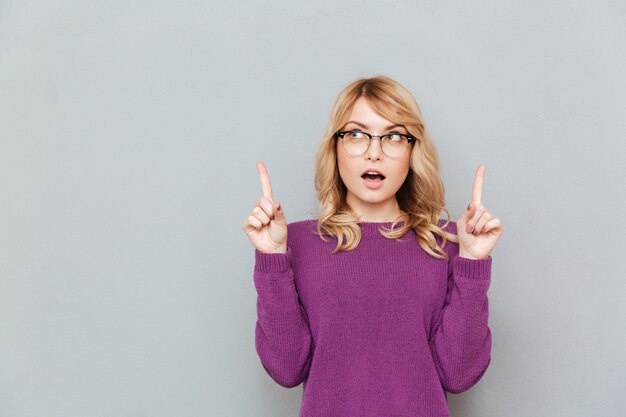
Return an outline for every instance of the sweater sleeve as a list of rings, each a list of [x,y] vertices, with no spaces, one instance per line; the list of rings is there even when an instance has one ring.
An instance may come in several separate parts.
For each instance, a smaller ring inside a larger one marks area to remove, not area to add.
[[[257,291],[257,319],[255,331],[255,344],[257,353],[265,370],[274,381],[284,387],[289,388],[297,386],[307,378],[312,357],[312,337],[306,312],[300,303],[294,282],[294,274],[291,264],[292,251],[289,245],[285,254],[278,253],[268,254],[255,249],[254,285]]]
[[[492,257],[479,260],[465,258],[458,256],[458,245],[452,245],[456,248],[452,251],[448,271],[448,283],[445,303],[432,329],[430,343],[434,361],[444,390],[453,393],[460,393],[466,391],[478,382],[486,371],[491,361],[491,350],[492,336],[488,324],[488,302],[487,291],[490,285]]]

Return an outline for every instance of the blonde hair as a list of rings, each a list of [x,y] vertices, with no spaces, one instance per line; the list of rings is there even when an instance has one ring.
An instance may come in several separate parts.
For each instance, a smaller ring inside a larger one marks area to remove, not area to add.
[[[445,206],[444,186],[441,179],[439,159],[435,146],[425,125],[419,105],[409,91],[397,82],[384,75],[380,75],[369,78],[361,78],[347,85],[339,94],[333,106],[324,137],[320,142],[315,165],[315,188],[320,203],[317,233],[325,241],[322,231],[337,238],[338,244],[332,253],[351,250],[358,246],[361,238],[361,230],[358,224],[358,218],[346,201],[347,189],[340,177],[337,162],[335,135],[348,121],[354,104],[360,97],[364,97],[373,110],[386,119],[396,124],[401,124],[417,139],[412,146],[410,158],[410,167],[406,180],[395,195],[403,214],[393,221],[390,229],[383,227],[378,229],[383,237],[397,240],[412,228],[416,232],[418,244],[428,253],[438,259],[449,259],[443,248],[448,240],[458,243],[458,236],[443,230],[450,222],[450,213]],[[447,213],[447,220],[441,229],[438,225],[439,214],[443,211]],[[403,226],[396,229],[396,223],[404,221]],[[435,240],[438,235],[442,240],[442,246]]]

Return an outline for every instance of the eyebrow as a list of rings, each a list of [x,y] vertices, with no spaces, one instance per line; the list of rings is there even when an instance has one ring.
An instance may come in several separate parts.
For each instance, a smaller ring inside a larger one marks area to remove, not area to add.
[[[359,122],[354,121],[350,121],[345,124],[347,125],[351,123],[355,124],[365,129],[367,129],[367,127],[366,125]],[[403,125],[398,124],[394,124],[387,127],[385,130],[390,130],[390,129],[398,127],[406,129]]]

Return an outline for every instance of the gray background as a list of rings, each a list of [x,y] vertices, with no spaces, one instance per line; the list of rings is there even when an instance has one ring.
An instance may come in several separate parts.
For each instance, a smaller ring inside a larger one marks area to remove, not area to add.
[[[316,217],[318,205],[313,188],[314,156],[334,99],[343,87],[358,77],[385,74],[404,84],[417,97],[440,153],[448,206],[455,220],[469,201],[475,168],[486,164],[484,203],[506,226],[494,252],[493,279],[489,294],[493,338],[492,365],[479,384],[469,391],[449,397],[452,416],[604,416],[621,414],[626,406],[626,350],[624,254],[626,57],[626,6],[618,1],[414,2],[247,2],[4,1],[0,8],[0,416],[297,416],[303,386],[288,390],[272,382],[255,353],[256,293],[252,282],[253,248],[240,227],[262,192],[254,163],[261,159],[268,167],[276,199],[282,203],[289,222]]]

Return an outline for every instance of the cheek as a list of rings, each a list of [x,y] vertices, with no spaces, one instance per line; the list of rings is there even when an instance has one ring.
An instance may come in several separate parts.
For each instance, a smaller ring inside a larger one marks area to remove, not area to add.
[[[410,166],[409,162],[407,159],[406,163],[399,166],[394,171],[393,179],[393,183],[398,186],[398,187],[402,185],[406,179],[409,172]]]
[[[357,171],[359,170],[355,167],[353,167],[353,162],[350,158],[345,155],[340,143],[338,143],[336,148],[337,158],[337,163],[339,170],[340,174],[345,182],[350,181],[354,181],[354,176],[357,175],[358,177]]]
[[[336,148],[337,156],[337,164],[339,172],[340,177],[345,184],[350,181],[350,171],[348,162],[345,157],[342,153],[342,148],[341,150],[339,142]]]

